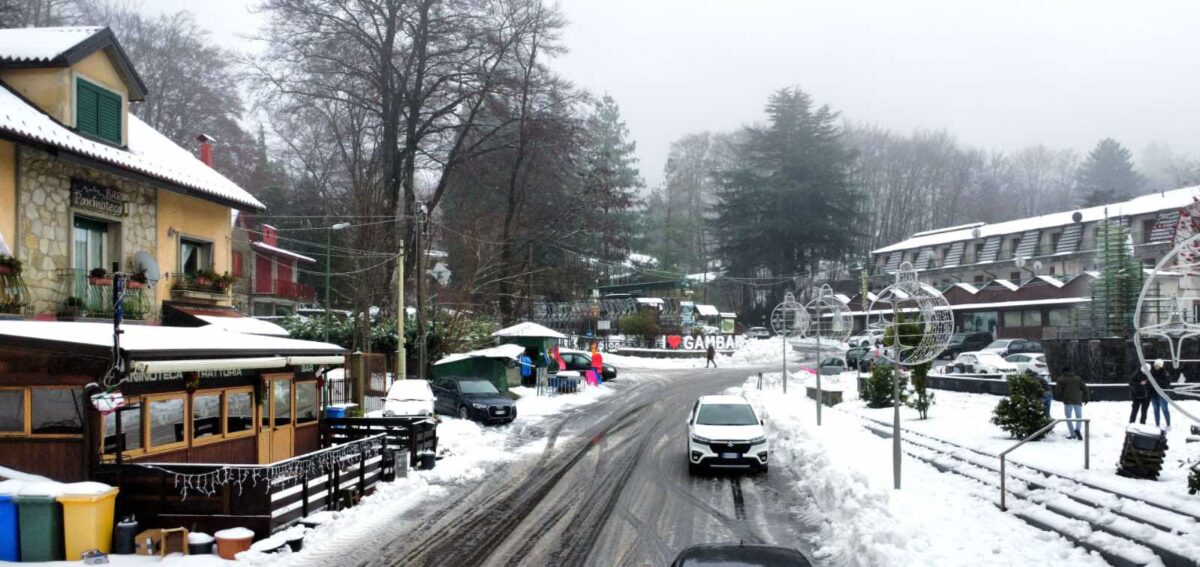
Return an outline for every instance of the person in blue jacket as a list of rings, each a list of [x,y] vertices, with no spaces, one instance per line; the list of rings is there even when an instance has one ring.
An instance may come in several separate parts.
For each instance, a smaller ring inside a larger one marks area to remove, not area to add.
[[[533,385],[535,374],[535,365],[532,357],[530,353],[531,349],[527,349],[518,357],[518,362],[522,379],[522,385],[527,387]]]

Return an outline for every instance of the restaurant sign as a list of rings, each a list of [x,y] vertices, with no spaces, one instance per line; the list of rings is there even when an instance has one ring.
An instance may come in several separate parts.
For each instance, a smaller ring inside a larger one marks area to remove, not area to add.
[[[672,335],[665,338],[665,342],[668,349],[675,350],[706,350],[710,345],[717,350],[735,350],[737,347],[737,335],[714,335],[688,336]]]
[[[150,373],[133,371],[129,373],[125,381],[131,383],[148,383],[165,382],[184,379],[186,374],[195,374],[200,380],[220,378],[245,378],[258,376],[257,370],[241,369],[227,369],[225,370],[210,370],[193,372],[160,372]]]
[[[90,210],[114,216],[123,216],[125,208],[125,203],[119,191],[113,188],[74,178],[71,181],[70,193],[71,203],[73,207]]]

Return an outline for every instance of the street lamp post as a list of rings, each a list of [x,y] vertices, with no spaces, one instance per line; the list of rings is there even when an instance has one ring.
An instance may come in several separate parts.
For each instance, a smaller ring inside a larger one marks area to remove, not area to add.
[[[324,308],[325,312],[324,329],[324,341],[328,342],[331,322],[330,301],[331,258],[332,232],[342,230],[350,227],[350,223],[338,223],[329,227],[327,232],[326,261],[325,288]]]

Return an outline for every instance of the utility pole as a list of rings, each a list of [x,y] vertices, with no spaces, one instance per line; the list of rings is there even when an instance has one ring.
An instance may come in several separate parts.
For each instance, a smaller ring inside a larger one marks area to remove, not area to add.
[[[328,343],[331,321],[330,303],[331,249],[331,240],[333,231],[342,230],[349,227],[350,223],[338,223],[329,227],[327,231],[327,244],[325,252],[326,258],[325,288],[324,309],[325,313],[324,322],[324,342]],[[276,284],[272,281],[272,290]]]
[[[527,310],[527,320],[532,321],[533,303],[533,287],[534,283],[533,272],[533,244],[531,240],[527,245],[528,255],[528,287]]]
[[[404,266],[405,258],[405,241],[401,237],[398,251],[397,272],[397,331],[398,335],[397,354],[397,360],[395,374],[395,379],[400,380],[406,379],[406,351],[404,327],[406,316],[404,286],[405,282]]]
[[[425,319],[424,290],[425,266],[426,254],[424,242],[425,218],[426,213],[424,202],[417,202],[416,219],[417,223],[416,246],[418,255],[416,281],[417,291],[417,334],[419,358],[419,367],[417,375],[419,379],[425,379],[427,351],[427,343]]]

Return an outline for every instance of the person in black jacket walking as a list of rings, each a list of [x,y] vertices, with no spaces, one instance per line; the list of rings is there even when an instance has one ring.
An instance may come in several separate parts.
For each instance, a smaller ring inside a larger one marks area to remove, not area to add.
[[[1155,424],[1160,427],[1160,409],[1164,416],[1166,425],[1164,430],[1170,430],[1171,424],[1171,418],[1169,410],[1169,403],[1166,398],[1159,394],[1157,390],[1153,390],[1149,392],[1150,396],[1150,401],[1153,403]],[[1171,373],[1165,366],[1163,360],[1159,359],[1154,362],[1151,374],[1155,382],[1162,390],[1167,391],[1172,390],[1171,377]]]
[[[1149,380],[1142,368],[1140,367],[1131,375],[1129,384],[1132,402],[1129,423],[1134,423],[1140,408],[1140,423],[1145,424],[1150,401],[1150,387],[1148,381]]]
[[[1063,367],[1054,387],[1054,398],[1062,403],[1064,407],[1064,417],[1069,418],[1083,419],[1082,406],[1089,401],[1089,395],[1086,385],[1069,367]],[[1069,437],[1078,440],[1082,440],[1079,422],[1068,422]]]

